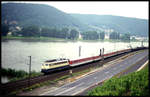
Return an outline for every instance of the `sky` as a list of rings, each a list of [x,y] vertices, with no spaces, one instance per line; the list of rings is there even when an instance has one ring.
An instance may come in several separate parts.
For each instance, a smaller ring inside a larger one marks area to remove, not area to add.
[[[145,19],[149,19],[148,14],[149,10],[148,7],[148,1],[132,1],[132,2],[130,1],[126,2],[128,1],[120,2],[116,1],[110,2],[112,1],[107,2],[97,1],[66,1],[40,1],[34,1],[30,2],[24,1],[16,1],[22,3],[30,3],[43,4],[47,4],[56,8],[64,12],[69,13],[74,13],[85,14],[89,14],[106,15],[112,15],[121,16],[137,18]]]

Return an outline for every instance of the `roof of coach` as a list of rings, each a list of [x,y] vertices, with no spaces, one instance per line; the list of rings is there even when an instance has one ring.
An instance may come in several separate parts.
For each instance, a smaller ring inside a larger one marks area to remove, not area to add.
[[[58,59],[47,60],[44,62],[52,62],[53,63],[57,62],[68,61],[68,59],[64,58],[60,58]]]

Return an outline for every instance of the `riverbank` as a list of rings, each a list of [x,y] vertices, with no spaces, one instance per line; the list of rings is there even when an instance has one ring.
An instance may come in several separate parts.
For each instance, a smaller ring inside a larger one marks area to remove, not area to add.
[[[30,41],[37,41],[50,42],[48,41],[53,42],[69,42],[67,41],[75,42],[79,41],[84,42],[124,42],[126,41],[116,40],[111,39],[107,39],[101,40],[103,39],[93,40],[88,40],[78,39],[74,40],[70,39],[57,38],[49,37],[27,37],[19,36],[21,37],[17,36],[2,36],[2,41],[9,40],[15,40]],[[139,42],[141,41],[137,40],[132,41],[132,40],[129,42]]]
[[[1,68],[1,76],[5,78],[6,79],[7,77],[7,82],[10,82],[19,80],[23,79],[28,78],[29,74],[29,73],[23,70],[17,70],[9,68]],[[38,76],[43,74],[41,72],[31,71],[31,77],[33,77]],[[4,83],[3,81],[2,83]]]
[[[65,39],[59,38],[45,37],[18,37],[10,36],[6,36],[4,37],[3,35],[2,40],[2,41],[9,40],[16,40],[29,41],[38,41],[49,42],[47,41],[54,42],[64,42],[69,41],[73,41],[75,40]]]

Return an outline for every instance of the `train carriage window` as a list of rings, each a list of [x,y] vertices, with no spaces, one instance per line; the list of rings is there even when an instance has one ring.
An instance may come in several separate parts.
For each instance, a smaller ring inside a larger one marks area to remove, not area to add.
[[[53,66],[53,64],[49,64],[49,66]]]
[[[48,64],[44,64],[47,66],[48,66]]]
[[[54,63],[54,65],[59,65],[60,64],[67,63],[67,61],[62,62]]]

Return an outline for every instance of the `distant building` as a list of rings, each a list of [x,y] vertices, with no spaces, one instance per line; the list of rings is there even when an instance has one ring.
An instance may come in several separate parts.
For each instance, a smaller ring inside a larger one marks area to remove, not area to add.
[[[82,37],[81,33],[80,35],[79,33],[79,39],[83,38]]]
[[[77,38],[82,39],[82,36],[80,31],[78,29],[79,33],[79,37]]]
[[[105,34],[105,39],[109,39],[109,34]]]
[[[6,35],[11,36],[12,34],[12,32],[8,32],[8,34]]]
[[[148,40],[148,37],[143,37],[135,36],[131,36],[130,39],[136,38],[135,39],[140,41],[147,40]]]
[[[16,30],[21,31],[23,29],[21,27],[17,26],[16,25]]]
[[[114,32],[114,29],[104,29],[104,32],[109,33]]]
[[[105,39],[109,39],[110,32],[111,33],[115,31],[116,30],[112,29],[104,29],[105,35]]]
[[[130,36],[130,41],[132,39],[136,39],[136,36]]]

